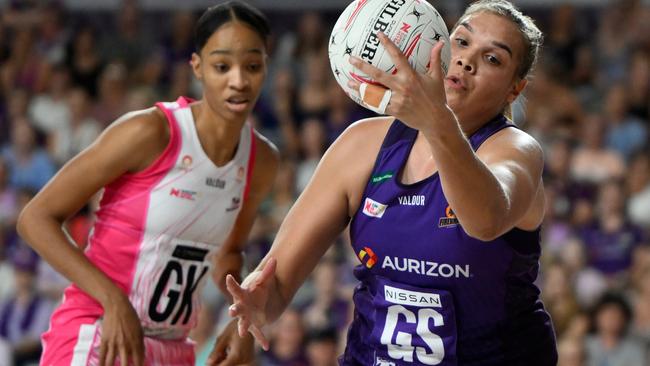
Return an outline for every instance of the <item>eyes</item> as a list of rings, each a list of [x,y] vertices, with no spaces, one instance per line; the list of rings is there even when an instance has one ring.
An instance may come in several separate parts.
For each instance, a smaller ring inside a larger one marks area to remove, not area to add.
[[[232,67],[232,65],[228,63],[220,62],[212,64],[212,68],[218,73],[223,74],[229,72]],[[258,73],[262,71],[263,67],[262,62],[250,62],[243,65],[246,71],[253,73]]]
[[[488,64],[496,66],[500,66],[502,63],[499,58],[495,55],[493,54],[487,53],[483,55],[483,58]],[[460,37],[458,37],[454,39],[454,41],[459,48],[465,48],[469,46],[469,42],[464,38]]]

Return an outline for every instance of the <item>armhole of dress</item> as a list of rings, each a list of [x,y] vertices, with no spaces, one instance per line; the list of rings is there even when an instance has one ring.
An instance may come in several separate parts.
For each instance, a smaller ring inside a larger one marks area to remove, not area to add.
[[[506,122],[496,128],[495,128],[484,136],[476,145],[471,141],[471,137],[467,140],[470,140],[470,144],[475,153],[476,153],[481,146],[481,145],[488,140],[492,136],[500,131],[510,127],[518,129],[519,128],[516,124],[512,123],[510,123],[508,119],[504,117],[503,118]]]
[[[388,149],[404,140],[414,141],[417,136],[418,131],[410,128],[397,119],[395,119],[387,131],[379,151],[378,152],[372,167],[370,180],[373,174],[377,173],[377,169],[379,165],[383,154],[386,149]],[[366,193],[364,189],[364,196]]]
[[[250,128],[250,140],[251,138],[250,147],[250,151],[249,155],[247,171],[246,182],[244,193],[244,202],[246,202],[248,198],[252,179],[253,171],[255,165],[256,153],[256,140],[254,130],[252,126]]]
[[[169,129],[169,142],[163,151],[153,163],[141,171],[134,173],[128,173],[123,176],[131,177],[145,177],[154,174],[160,170],[166,171],[175,164],[178,155],[180,151],[180,128],[176,119],[172,111],[165,107],[163,103],[159,102],[154,105],[164,113]]]

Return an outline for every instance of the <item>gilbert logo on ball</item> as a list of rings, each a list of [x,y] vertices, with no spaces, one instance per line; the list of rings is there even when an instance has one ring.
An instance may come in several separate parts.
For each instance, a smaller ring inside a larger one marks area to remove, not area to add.
[[[377,34],[382,31],[396,44],[408,59],[411,66],[420,73],[424,73],[428,70],[431,50],[438,41],[445,40],[445,46],[442,52],[443,68],[446,72],[450,58],[450,46],[449,35],[445,22],[433,6],[424,0],[356,0],[345,9],[334,26],[329,42],[329,57],[332,70],[338,83],[355,102],[367,108],[358,93],[347,86],[348,80],[355,80],[371,84],[380,85],[352,66],[349,62],[349,56],[356,56],[382,70],[393,73],[397,72],[393,61],[380,42]]]

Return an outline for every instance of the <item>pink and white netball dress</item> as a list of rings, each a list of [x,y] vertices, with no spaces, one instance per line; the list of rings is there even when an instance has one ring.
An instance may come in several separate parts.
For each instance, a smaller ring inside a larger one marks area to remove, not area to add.
[[[187,339],[188,331],[196,325],[200,290],[210,270],[210,256],[227,238],[233,227],[248,190],[255,152],[253,129],[247,125],[242,129],[237,151],[232,161],[221,167],[215,165],[201,147],[188,99],[181,97],[176,102],[155,104],[166,114],[170,129],[170,142],[162,154],[151,166],[136,174],[126,174],[105,187],[96,221],[85,253],[90,261],[106,274],[127,294],[141,321],[145,336],[147,365],[194,365],[194,345]],[[50,330],[43,335],[44,352],[41,365],[92,365],[98,362],[103,310],[101,305],[73,284],[65,291],[64,301],[52,317]]]

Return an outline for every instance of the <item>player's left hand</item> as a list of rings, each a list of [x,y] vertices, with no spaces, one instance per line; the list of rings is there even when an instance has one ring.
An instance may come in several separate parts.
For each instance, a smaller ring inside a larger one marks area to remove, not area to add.
[[[397,70],[394,74],[383,71],[356,57],[351,57],[350,61],[353,66],[391,90],[392,94],[385,113],[397,118],[412,128],[426,132],[433,127],[432,118],[435,118],[436,113],[448,113],[444,83],[445,76],[441,64],[441,52],[444,46],[444,42],[440,41],[432,48],[430,59],[430,66],[427,74],[420,74],[411,67],[406,57],[396,45],[384,34],[380,32],[379,39],[394,63]],[[379,93],[383,95],[384,89],[379,86],[367,85],[366,93]],[[358,81],[349,81],[348,86],[359,92],[361,85]]]
[[[246,333],[243,338],[238,335],[237,328],[237,319],[233,319],[224,329],[220,336],[216,340],[215,345],[207,361],[206,366],[217,366],[252,365],[254,362],[254,339],[250,333]]]

